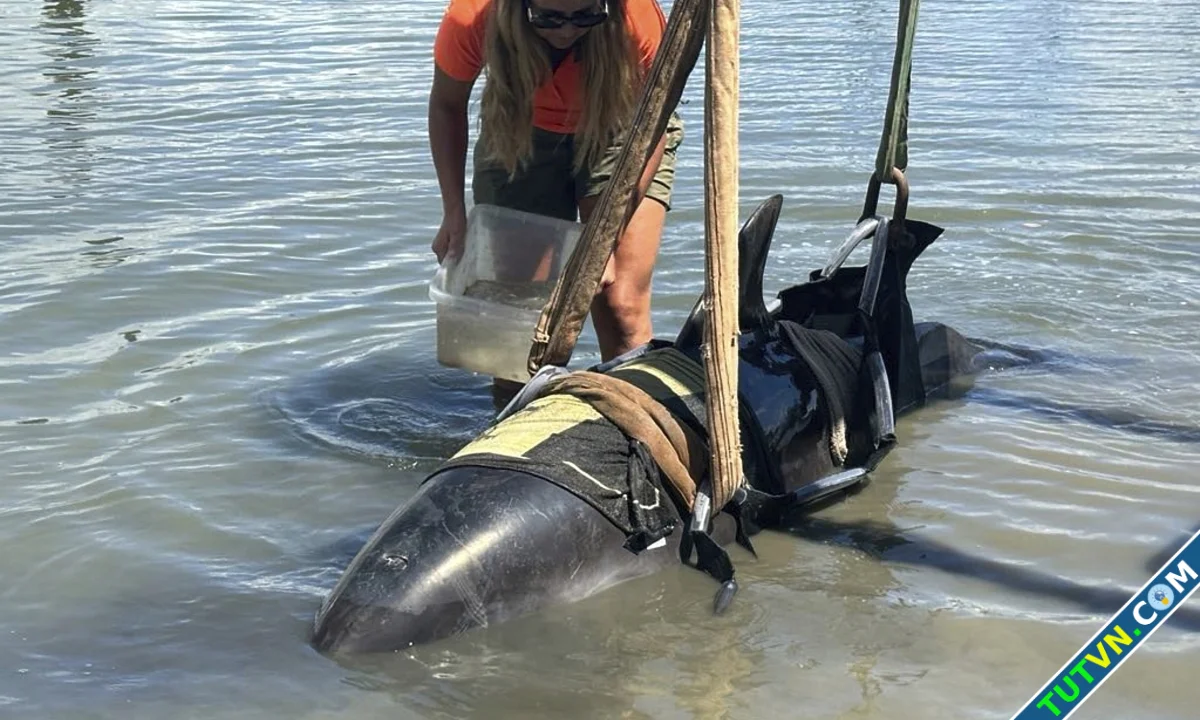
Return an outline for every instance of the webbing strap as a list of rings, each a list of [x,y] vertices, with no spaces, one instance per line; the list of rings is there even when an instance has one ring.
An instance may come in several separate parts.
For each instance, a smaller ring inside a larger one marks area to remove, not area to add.
[[[697,479],[704,477],[702,484],[707,487],[707,454],[703,439],[686,425],[682,424],[660,403],[636,385],[612,375],[581,371],[550,379],[542,388],[542,394],[565,393],[585,401],[627,435],[644,461],[654,463],[678,499],[694,517],[701,516],[706,527],[709,511],[698,502]],[[697,552],[696,567],[722,583],[714,598],[714,612],[720,614],[726,610],[737,590],[733,565],[726,552],[705,530],[697,530],[693,528],[685,531],[681,544],[681,561],[688,563],[694,548]],[[737,541],[754,551],[744,530],[742,518],[736,507],[731,512],[737,524]],[[630,538],[640,548],[647,538]]]
[[[678,499],[691,512],[696,496],[696,480],[706,473],[707,451],[703,439],[686,426],[679,423],[662,404],[636,385],[616,377],[587,371],[579,371],[549,380],[540,391],[541,395],[564,393],[585,401],[629,437],[644,443]]]
[[[919,0],[900,0],[899,20],[889,96],[882,136],[875,167],[875,177],[882,182],[889,182],[894,168],[904,171],[907,167],[907,134],[912,56],[919,5]]]
[[[678,104],[688,77],[696,62],[705,38],[709,2],[705,0],[676,0],[632,123],[614,167],[611,180],[606,186],[534,329],[526,368],[531,375],[546,365],[565,366],[569,361],[607,262],[618,240],[618,234],[632,215],[638,180],[665,130],[671,113]]]

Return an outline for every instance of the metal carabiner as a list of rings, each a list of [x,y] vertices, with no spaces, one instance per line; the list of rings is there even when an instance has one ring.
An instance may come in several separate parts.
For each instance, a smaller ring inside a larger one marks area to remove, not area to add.
[[[899,168],[893,166],[888,182],[896,186],[896,198],[891,220],[892,224],[901,229],[905,221],[909,197],[909,184],[903,171]],[[864,203],[863,213],[860,217],[860,222],[877,215],[878,203],[882,182],[873,172],[870,179]]]

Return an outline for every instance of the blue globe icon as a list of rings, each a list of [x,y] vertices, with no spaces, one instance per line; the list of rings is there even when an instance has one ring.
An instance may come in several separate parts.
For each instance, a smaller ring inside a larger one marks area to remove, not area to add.
[[[1169,608],[1174,600],[1174,594],[1172,588],[1164,584],[1158,584],[1151,587],[1147,594],[1147,599],[1150,605],[1159,610],[1164,610]]]

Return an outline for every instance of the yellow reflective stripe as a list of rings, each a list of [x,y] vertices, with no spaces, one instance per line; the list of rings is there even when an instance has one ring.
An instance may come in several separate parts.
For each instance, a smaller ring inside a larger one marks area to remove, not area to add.
[[[485,430],[481,435],[458,451],[451,459],[483,453],[515,458],[525,458],[532,449],[556,434],[563,433],[584,422],[599,420],[603,417],[583,400],[567,395],[556,394],[535,400],[503,421]],[[702,368],[673,347],[651,352],[615,370],[611,374],[636,386],[660,402],[670,399],[704,394],[705,384]]]
[[[601,415],[585,402],[574,397],[565,395],[553,395],[537,399],[500,423],[489,428],[474,440],[456,453],[451,459],[456,459],[468,455],[486,453],[515,458],[524,458],[530,450],[554,435],[566,432],[580,423],[601,419]]]
[[[667,348],[662,350],[652,352],[628,364],[613,370],[610,374],[635,385],[660,402],[672,398],[685,397],[693,395],[704,395],[705,383],[701,368],[680,352],[672,348]]]

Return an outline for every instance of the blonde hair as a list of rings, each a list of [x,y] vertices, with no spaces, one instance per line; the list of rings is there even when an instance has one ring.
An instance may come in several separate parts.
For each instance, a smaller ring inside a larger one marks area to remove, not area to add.
[[[549,50],[527,19],[523,0],[494,0],[486,35],[486,81],[481,100],[481,115],[489,158],[500,163],[512,174],[528,159],[532,150],[534,93],[551,75]],[[609,18],[604,22],[591,28],[576,43],[583,66],[583,111],[575,135],[575,172],[597,160],[613,138],[627,129],[632,122],[636,100],[643,78],[626,25],[625,0],[607,0]]]

